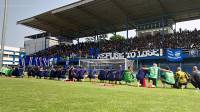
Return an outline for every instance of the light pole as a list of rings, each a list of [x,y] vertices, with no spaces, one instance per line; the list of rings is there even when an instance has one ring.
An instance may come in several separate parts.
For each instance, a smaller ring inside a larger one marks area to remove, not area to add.
[[[2,33],[1,42],[1,48],[0,61],[0,69],[3,65],[3,60],[4,48],[5,40],[7,25],[7,17],[8,13],[7,15],[8,9],[8,0],[5,0],[4,12],[3,23]]]

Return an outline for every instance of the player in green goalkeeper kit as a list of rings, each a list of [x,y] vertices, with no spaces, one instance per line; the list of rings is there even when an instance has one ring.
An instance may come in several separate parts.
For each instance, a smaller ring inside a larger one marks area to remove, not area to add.
[[[159,67],[158,67],[156,63],[154,63],[153,66],[148,68],[144,67],[142,69],[150,71],[149,72],[149,76],[148,77],[149,83],[149,87],[153,88],[157,87],[157,82],[159,74],[159,71],[168,72],[172,72],[169,70],[163,69]],[[150,83],[152,80],[153,83],[152,84]]]
[[[130,66],[127,68],[129,69],[124,71],[123,80],[127,83],[125,84],[133,82],[135,77],[133,72]]]
[[[163,84],[164,89],[166,86],[166,84],[171,85],[173,87],[175,83],[174,74],[173,72],[163,72],[161,76],[163,78],[161,80]],[[170,70],[169,66],[167,69],[168,70]]]

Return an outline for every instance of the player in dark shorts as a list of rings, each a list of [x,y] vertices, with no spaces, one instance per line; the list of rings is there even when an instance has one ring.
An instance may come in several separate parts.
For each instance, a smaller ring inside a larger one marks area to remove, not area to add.
[[[47,79],[49,76],[49,72],[47,68],[45,68],[44,71],[44,79]]]
[[[114,80],[115,82],[115,77],[113,68],[112,68],[110,69],[109,69],[107,74],[107,78],[109,82],[109,83],[113,83]]]
[[[61,77],[61,72],[62,70],[59,66],[56,71],[56,73],[58,80],[59,80],[63,79]]]
[[[39,72],[37,78],[38,78],[42,79],[40,78],[44,77],[44,70],[42,66],[39,70]]]
[[[74,76],[75,80],[76,78],[76,81],[78,81],[81,70],[81,67],[79,67],[74,69],[73,68]]]
[[[103,70],[100,70],[98,77],[98,78],[102,84],[102,81],[104,83],[106,79],[106,70],[104,68]]]
[[[68,77],[69,81],[73,81],[74,79],[74,75],[75,75],[74,71],[74,67],[73,66],[69,68],[69,76]]]
[[[28,67],[28,78],[29,78],[33,76],[33,67]]]
[[[77,81],[82,81],[84,79],[86,71],[85,68],[80,67],[80,68],[77,73]]]
[[[61,79],[65,79],[66,78],[65,73],[66,75],[66,69],[65,68],[61,68],[61,73],[60,77]]]
[[[140,69],[136,75],[136,76],[138,83],[138,87],[142,86],[140,87],[146,87],[146,82],[145,78],[147,75],[148,71],[146,70]],[[142,67],[146,67],[144,64]]]
[[[95,68],[93,69],[89,69],[88,72],[88,77],[91,83],[92,79],[96,79],[97,70]]]
[[[115,73],[115,84],[117,84],[119,82],[120,85],[122,80],[123,80],[123,76],[124,70],[123,71],[122,66],[120,66],[120,67]]]
[[[53,67],[50,72],[50,79],[54,79],[56,75],[55,76],[56,72],[56,69]]]
[[[197,66],[195,66],[192,68],[191,81],[192,85],[198,90],[200,89],[200,71],[199,71]]]

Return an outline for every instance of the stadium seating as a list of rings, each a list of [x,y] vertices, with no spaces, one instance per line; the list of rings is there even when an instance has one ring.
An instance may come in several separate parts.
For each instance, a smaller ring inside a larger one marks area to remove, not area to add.
[[[161,37],[163,36],[159,33],[153,36],[149,35],[144,37],[136,37],[118,41],[105,40],[98,42],[88,42],[71,45],[57,45],[44,50],[36,53],[33,55],[42,56],[55,56],[57,55],[63,57],[76,57],[74,56],[81,57],[89,57],[90,55],[90,50],[91,48],[100,50],[100,53],[111,52],[121,52],[137,50],[157,49],[162,48],[181,48],[188,49],[195,48],[199,49],[200,47],[200,31],[199,31],[195,29],[194,31],[187,31],[189,30],[184,31],[176,32],[173,34],[168,34],[164,35],[164,38]]]

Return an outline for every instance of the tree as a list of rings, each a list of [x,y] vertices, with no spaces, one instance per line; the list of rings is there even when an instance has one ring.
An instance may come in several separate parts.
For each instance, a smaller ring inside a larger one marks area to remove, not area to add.
[[[111,41],[115,41],[124,40],[126,38],[124,36],[118,35],[114,35],[111,37],[110,38]]]

